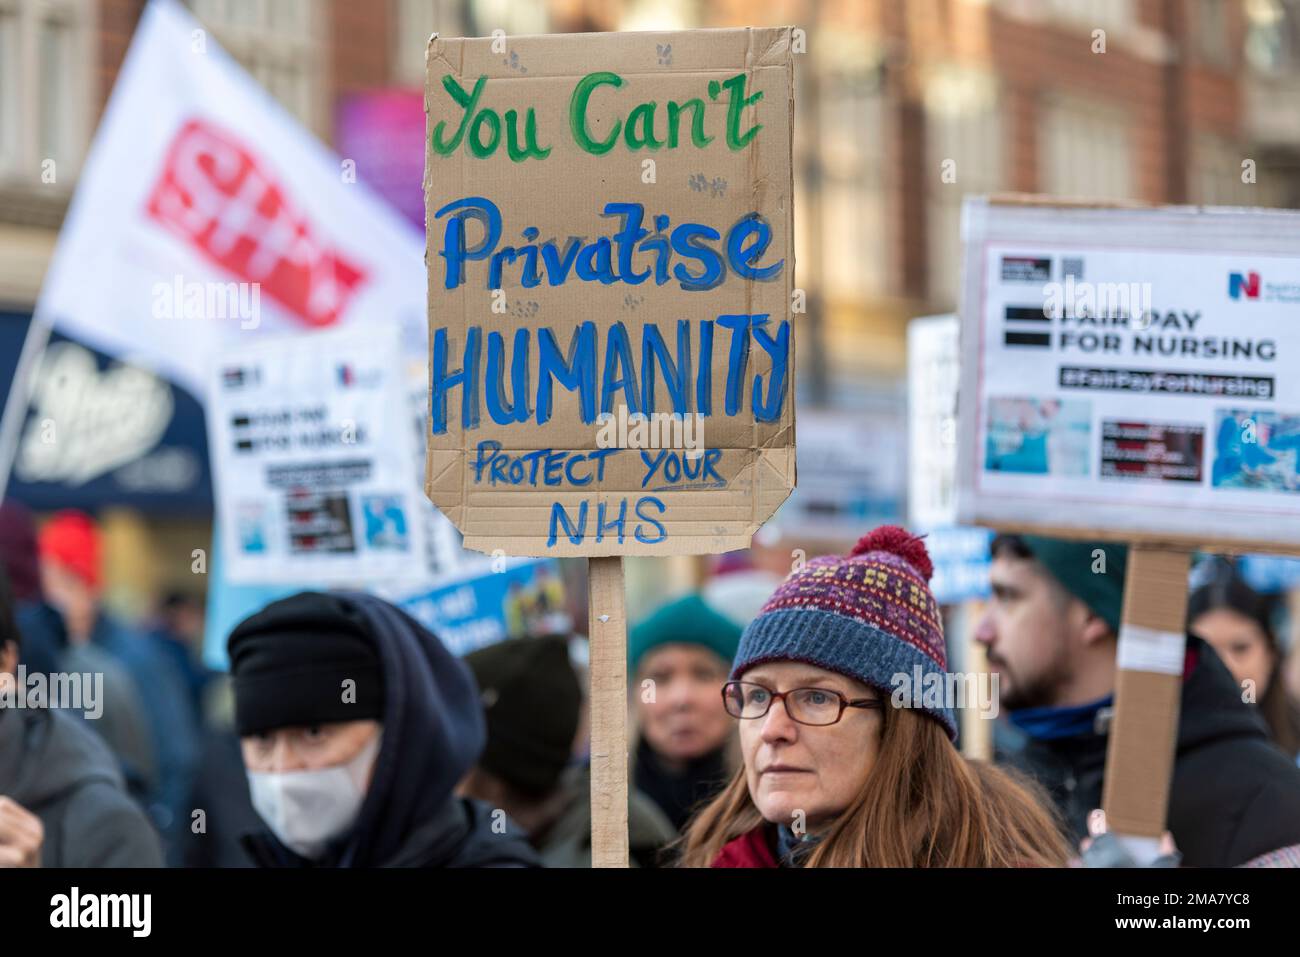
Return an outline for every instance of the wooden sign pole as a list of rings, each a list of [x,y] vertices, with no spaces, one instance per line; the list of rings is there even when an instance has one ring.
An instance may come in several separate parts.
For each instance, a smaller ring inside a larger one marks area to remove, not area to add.
[[[1165,825],[1174,760],[1182,685],[1190,552],[1135,544],[1128,555],[1121,627],[1118,643],[1114,716],[1109,735],[1102,801],[1109,829],[1125,840],[1139,864],[1156,857],[1156,845]]]
[[[627,630],[623,557],[592,557],[588,563],[590,675],[589,709],[591,726],[591,765],[592,867],[627,867],[629,858],[628,820],[627,661]]]

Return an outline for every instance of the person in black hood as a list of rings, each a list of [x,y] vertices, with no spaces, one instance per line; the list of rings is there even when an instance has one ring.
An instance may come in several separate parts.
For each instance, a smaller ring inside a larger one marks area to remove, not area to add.
[[[1000,704],[1010,712],[1011,725],[995,735],[998,759],[1029,774],[1048,790],[1076,843],[1088,834],[1088,814],[1100,807],[1115,679],[1115,663],[1127,554],[1124,547],[1102,543],[1066,542],[1034,536],[999,536],[993,541],[992,600],[975,636],[988,649],[989,669],[999,675]],[[1272,745],[1258,710],[1242,701],[1240,689],[1211,647],[1195,636],[1187,636],[1175,761],[1166,822],[1186,866],[1236,867],[1268,853],[1300,843],[1300,770]]]
[[[476,762],[486,741],[483,718],[472,674],[432,634],[392,604],[366,594],[304,592],[273,603],[237,625],[228,639],[237,726],[254,806],[270,831],[246,835],[243,844],[255,863],[265,867],[538,867],[536,855],[514,827],[497,827],[491,809],[477,801],[453,796],[454,786]]]

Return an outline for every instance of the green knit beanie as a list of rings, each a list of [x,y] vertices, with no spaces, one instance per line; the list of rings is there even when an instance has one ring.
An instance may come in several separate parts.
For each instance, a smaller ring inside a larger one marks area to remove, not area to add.
[[[1128,549],[1126,545],[1107,542],[1068,541],[1039,536],[1019,536],[1038,562],[1071,594],[1083,602],[1110,626],[1112,633],[1119,635]]]
[[[630,630],[628,646],[630,668],[634,673],[644,655],[664,644],[677,643],[700,645],[716,653],[729,667],[735,655],[742,631],[741,626],[712,608],[697,594],[692,594],[663,606]]]

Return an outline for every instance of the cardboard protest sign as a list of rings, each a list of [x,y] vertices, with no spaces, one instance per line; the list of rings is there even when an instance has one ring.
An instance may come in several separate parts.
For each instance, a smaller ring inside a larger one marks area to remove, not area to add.
[[[353,585],[427,580],[424,506],[415,469],[415,435],[410,425],[397,326],[381,325],[260,341],[223,352],[214,364],[208,411],[211,457],[214,465],[218,526],[223,534],[228,578],[234,582],[262,583],[310,581]]]
[[[601,556],[717,553],[744,547],[795,485],[794,416],[791,31],[787,28],[431,40],[428,51],[426,197],[430,356],[426,492],[476,549],[528,556]]]
[[[967,261],[962,316],[962,380],[958,478],[959,519],[1011,527],[1047,527],[1088,536],[1104,530],[1126,540],[1293,551],[1300,542],[1300,330],[1293,317],[1300,302],[1300,214],[1285,211],[1175,208],[1127,209],[1018,205],[968,201],[964,226]]]
[[[1013,198],[968,200],[963,214],[964,273],[957,490],[959,519],[1016,531],[1131,542],[1116,659],[1115,710],[1109,734],[1103,801],[1109,824],[1139,861],[1154,859],[1166,817],[1185,661],[1186,602],[1190,549],[1295,551],[1300,543],[1300,333],[1293,319],[1300,297],[1300,214],[1276,210],[1068,205]]]

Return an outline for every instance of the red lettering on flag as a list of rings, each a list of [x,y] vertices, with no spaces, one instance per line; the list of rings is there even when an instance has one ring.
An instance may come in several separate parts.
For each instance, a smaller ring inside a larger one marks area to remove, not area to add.
[[[366,272],[323,243],[313,232],[310,221],[292,206],[273,172],[264,166],[228,132],[196,118],[183,124],[167,151],[163,171],[146,204],[149,216],[195,247],[201,255],[242,280],[260,284],[262,290],[291,313],[312,327],[333,325],[366,277]]]

